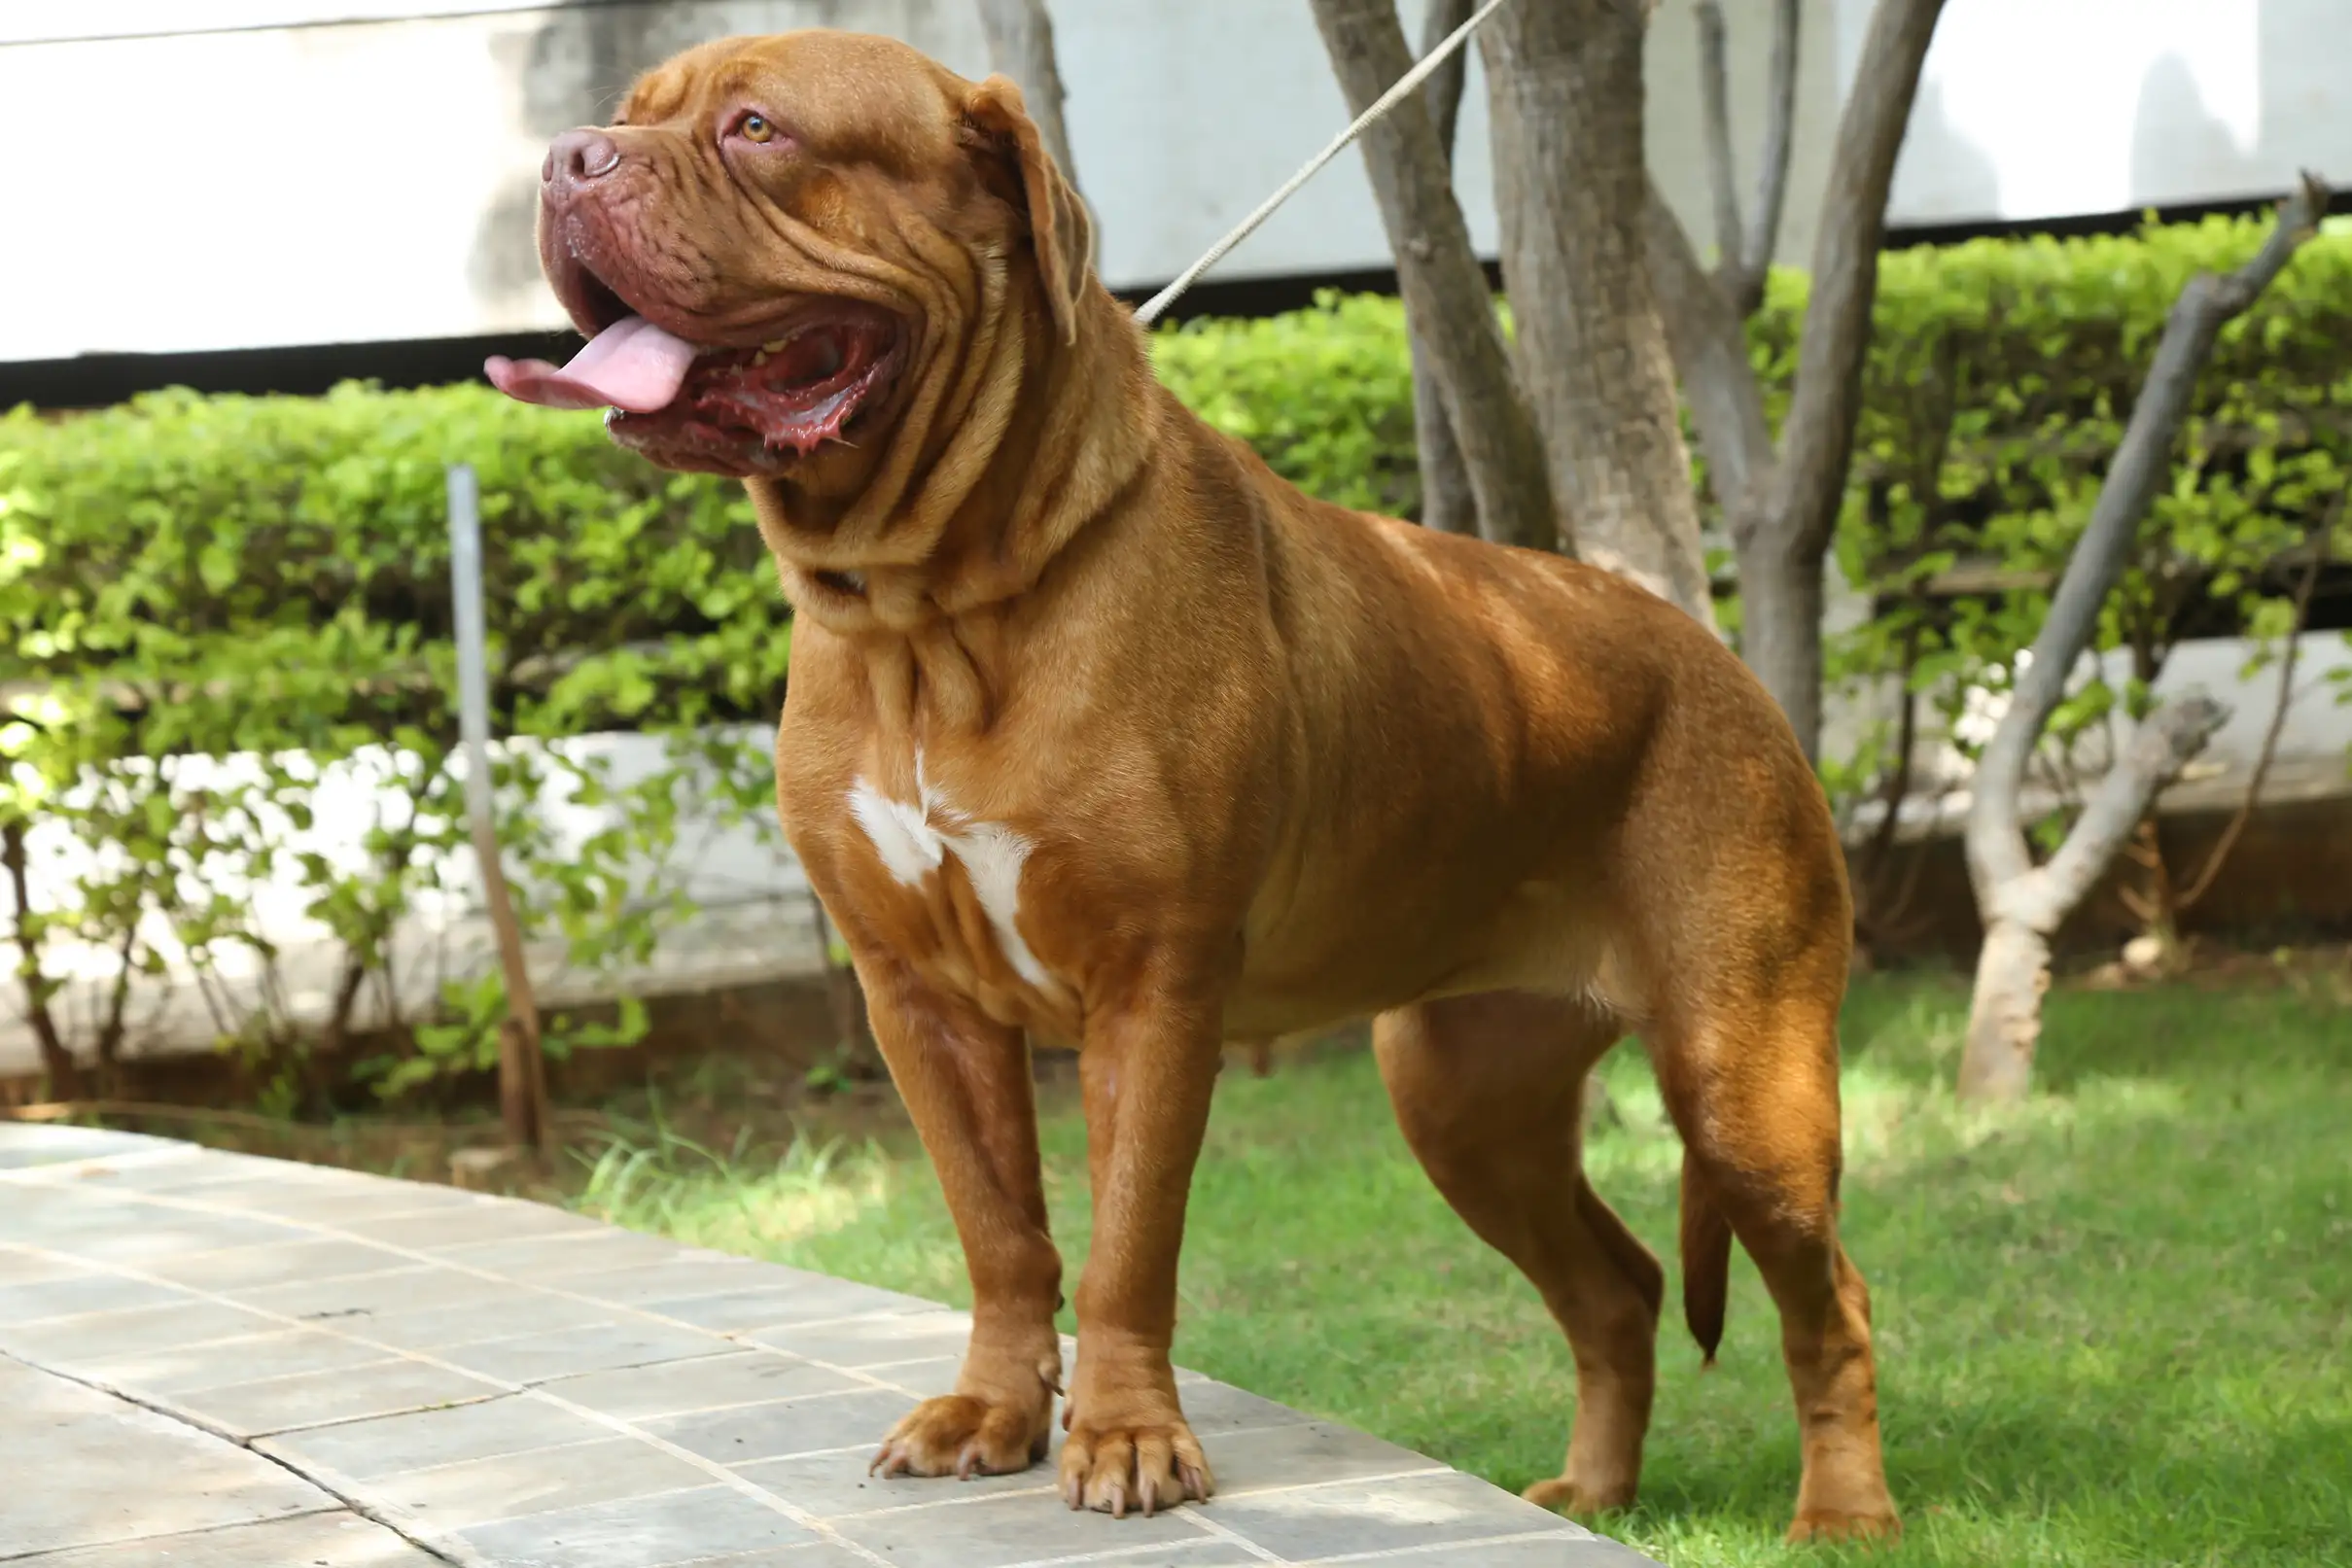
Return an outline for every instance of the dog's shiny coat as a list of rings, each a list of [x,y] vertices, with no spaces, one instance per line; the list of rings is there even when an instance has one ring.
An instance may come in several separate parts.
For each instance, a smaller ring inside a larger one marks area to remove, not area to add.
[[[1529,1495],[1579,1512],[1632,1501],[1651,1405],[1663,1271],[1581,1175],[1579,1096],[1588,1067],[1628,1028],[1640,1031],[1686,1146],[1682,1231],[1689,1323],[1710,1353],[1720,1334],[1731,1238],[1754,1256],[1778,1307],[1804,1445],[1794,1536],[1879,1535],[1897,1528],[1881,1468],[1866,1288],[1836,1240],[1840,1140],[1836,1029],[1850,943],[1843,866],[1820,788],[1768,694],[1703,627],[1634,585],[1560,558],[1489,546],[1311,500],[1188,412],[1154,380],[1141,332],[1089,272],[1089,222],[1004,79],[974,85],[890,40],[818,31],[705,45],[644,77],[596,162],[543,214],[552,275],[593,254],[596,283],[681,339],[742,345],[813,297],[882,305],[901,327],[895,370],[823,445],[710,463],[707,450],[622,435],[659,463],[743,471],[797,617],[776,772],[790,838],[853,951],[881,1048],[941,1180],[970,1269],[976,1322],[956,1393],[926,1402],[887,1436],[879,1465],[926,1476],[1020,1469],[1044,1456],[1063,1368],[1053,1321],[1063,1278],[1041,1191],[1028,1035],[1079,1049],[1095,1208],[1060,1477],[1072,1506],[1149,1510],[1212,1487],[1169,1367],[1185,1201],[1225,1041],[1255,1042],[1373,1015],[1378,1061],[1409,1142],[1450,1202],[1532,1280],[1572,1342],[1579,1386],[1564,1472]]]

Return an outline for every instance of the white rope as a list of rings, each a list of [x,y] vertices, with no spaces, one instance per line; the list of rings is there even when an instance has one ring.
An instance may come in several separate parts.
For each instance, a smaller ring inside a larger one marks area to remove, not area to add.
[[[1360,135],[1422,84],[1504,1],[1487,0],[1468,19],[1426,54],[1330,143],[1180,275],[1135,312],[1135,320],[1147,328],[1199,278],[1266,221],[1281,205]]]

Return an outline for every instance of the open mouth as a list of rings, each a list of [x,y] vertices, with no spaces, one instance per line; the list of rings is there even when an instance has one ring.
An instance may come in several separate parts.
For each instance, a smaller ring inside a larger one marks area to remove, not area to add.
[[[755,344],[696,344],[632,310],[611,288],[589,273],[576,280],[575,317],[593,330],[585,346],[565,365],[493,358],[484,367],[495,386],[517,400],[562,408],[604,407],[613,437],[667,467],[708,470],[741,476],[772,470],[831,441],[851,441],[851,424],[888,390],[900,363],[900,326],[894,313],[862,301],[808,296],[788,302]]]

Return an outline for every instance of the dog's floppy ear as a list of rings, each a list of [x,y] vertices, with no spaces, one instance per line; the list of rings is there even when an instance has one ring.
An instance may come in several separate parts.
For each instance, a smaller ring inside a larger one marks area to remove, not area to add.
[[[1038,128],[1027,112],[1021,89],[1010,78],[999,74],[980,84],[965,104],[965,121],[984,158],[992,158],[1018,185],[1019,204],[1027,213],[1038,271],[1053,317],[1066,342],[1076,341],[1079,298],[1088,282],[1092,251],[1092,222],[1078,194],[1044,147]]]

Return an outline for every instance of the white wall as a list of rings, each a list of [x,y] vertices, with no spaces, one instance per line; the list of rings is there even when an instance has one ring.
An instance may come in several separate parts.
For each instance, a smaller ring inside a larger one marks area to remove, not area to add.
[[[987,64],[971,0],[665,0],[587,6],[507,0],[10,0],[0,7],[0,144],[13,149],[5,197],[16,236],[0,253],[0,361],[469,335],[561,325],[531,250],[536,173],[548,135],[601,115],[637,70],[688,43],[721,34],[825,24],[895,33],[973,76]],[[2280,191],[2299,163],[2352,179],[2352,0],[1951,0],[1930,59],[1891,207],[1898,224],[2025,218]],[[1059,0],[1055,7],[1079,179],[1102,220],[1105,275],[1115,287],[1157,283],[1177,271],[1321,144],[1345,118],[1305,0]],[[1226,278],[1384,266],[1387,251],[1359,163],[1350,157],[1331,168],[1220,267]],[[1653,167],[1703,246],[1709,244],[1690,0],[1667,0],[1652,27],[1648,139]],[[1783,259],[1808,255],[1841,84],[1850,73],[1872,0],[1807,0],[1802,105]],[[1733,98],[1744,155],[1758,136],[1770,0],[1732,0]],[[1461,132],[1459,181],[1474,238],[1491,253],[1494,231],[1482,89],[1474,71]],[[1422,0],[1403,0],[1415,36]]]
[[[834,23],[901,36],[968,75],[986,74],[986,51],[970,0],[667,0],[590,7],[386,0],[77,0],[63,25],[0,6],[0,141],[20,151],[9,174],[8,207],[47,243],[0,247],[0,297],[43,305],[0,313],[0,361],[463,335],[558,326],[562,320],[538,274],[531,226],[545,139],[568,124],[600,121],[635,72],[690,43],[731,33]],[[1060,6],[1059,34],[1079,179],[1103,221],[1105,275],[1116,287],[1169,278],[1324,142],[1346,117],[1303,0],[1089,0]],[[1384,265],[1386,249],[1360,170],[1352,160],[1307,190],[1224,267],[1228,276]],[[1461,176],[1478,241],[1492,247],[1481,88],[1463,121]],[[306,16],[391,18],[102,38],[100,28]]]
[[[582,9],[468,7],[462,16],[0,46],[0,135],[22,150],[12,170],[12,203],[50,243],[5,247],[3,297],[46,303],[0,320],[0,359],[38,359],[99,351],[160,352],[465,335],[559,324],[535,264],[531,226],[539,164],[551,132],[592,117],[644,63],[706,36],[819,23],[839,8],[813,0],[688,0]],[[874,23],[949,55],[972,41],[930,24],[925,0],[868,0]],[[191,17],[302,12],[302,0],[208,1]],[[77,0],[75,15],[94,23],[122,10],[158,21],[181,8]],[[455,5],[320,4],[313,14],[460,9]]]
[[[2352,0],[1950,0],[1929,56],[1890,202],[1897,223],[1933,224],[1987,219],[2026,220],[2281,192],[2303,166],[2331,176],[2340,189],[2352,177]],[[1842,0],[1851,17],[1866,15],[1868,0]],[[1846,59],[1859,48],[1859,27],[1851,24]]]

